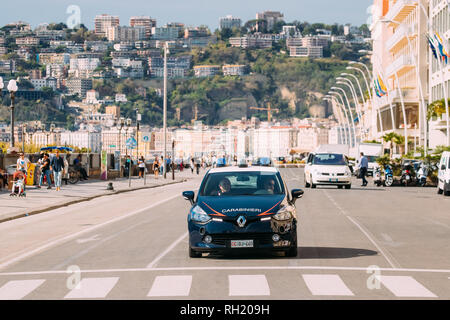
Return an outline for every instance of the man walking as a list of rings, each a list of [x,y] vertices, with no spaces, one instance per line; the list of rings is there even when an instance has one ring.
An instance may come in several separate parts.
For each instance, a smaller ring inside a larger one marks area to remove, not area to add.
[[[56,191],[60,191],[62,177],[62,173],[64,169],[64,160],[60,155],[59,150],[56,150],[56,156],[52,158],[51,163],[51,167],[53,171],[54,175],[54,179],[56,190]]]
[[[45,176],[47,180],[48,189],[51,189],[51,183],[52,185],[51,178],[51,171],[49,155],[46,153],[45,153],[42,160],[42,165],[40,166],[41,174],[39,183],[38,188],[40,189],[42,185],[44,177]]]
[[[367,186],[368,182],[367,183],[366,177],[365,179],[368,169],[368,161],[367,157],[365,157],[363,152],[361,152],[361,156],[359,166],[360,176],[363,182],[362,181],[362,185],[363,187]]]

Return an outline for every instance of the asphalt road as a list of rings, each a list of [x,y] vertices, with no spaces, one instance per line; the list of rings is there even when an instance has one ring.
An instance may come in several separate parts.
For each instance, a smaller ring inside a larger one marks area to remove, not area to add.
[[[450,299],[450,198],[437,195],[435,188],[396,187],[388,188],[372,186],[360,187],[360,180],[355,180],[351,190],[341,190],[331,187],[306,188],[304,197],[296,202],[299,215],[299,255],[295,258],[286,258],[282,254],[222,256],[205,256],[200,259],[188,258],[187,215],[190,204],[181,197],[181,191],[198,189],[201,178],[185,183],[105,197],[33,216],[0,224],[0,299],[203,299],[207,300],[226,299],[289,299]],[[280,169],[289,189],[304,186],[302,169]]]

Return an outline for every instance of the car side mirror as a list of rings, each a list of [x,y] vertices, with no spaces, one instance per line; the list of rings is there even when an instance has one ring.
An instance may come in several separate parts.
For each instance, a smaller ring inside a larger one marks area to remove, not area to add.
[[[184,191],[182,194],[184,199],[190,201],[191,205],[194,205],[194,201],[195,195],[194,191]]]
[[[446,166],[444,165],[442,165],[440,169],[441,170],[446,170]]]
[[[304,193],[305,192],[301,189],[293,189],[291,192],[292,198],[294,203],[297,199],[298,199],[302,197]]]

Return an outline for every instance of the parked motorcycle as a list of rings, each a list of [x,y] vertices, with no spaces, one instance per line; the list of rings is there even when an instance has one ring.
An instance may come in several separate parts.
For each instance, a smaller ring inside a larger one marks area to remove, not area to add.
[[[386,165],[384,168],[384,185],[388,187],[392,186],[393,182],[394,182],[393,171],[390,165]]]
[[[377,185],[379,187],[383,184],[381,174],[381,168],[378,166],[377,166],[374,171],[373,177],[373,181],[375,185]]]
[[[400,180],[401,184],[407,186],[408,186],[415,182],[415,176],[412,164],[409,162],[405,162],[403,165],[402,170],[402,174]]]
[[[427,181],[428,174],[428,170],[427,166],[423,163],[421,163],[416,175],[417,183],[418,186],[423,187],[426,185]]]

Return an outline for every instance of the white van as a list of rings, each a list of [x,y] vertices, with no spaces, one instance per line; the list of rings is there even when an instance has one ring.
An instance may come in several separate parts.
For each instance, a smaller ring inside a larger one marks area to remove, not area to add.
[[[316,188],[317,185],[334,185],[341,189],[345,186],[346,190],[351,188],[351,173],[347,158],[344,154],[336,153],[330,153],[314,152],[309,154],[305,167],[305,187]]]
[[[438,194],[445,194],[445,196],[450,196],[450,152],[443,152],[439,166],[438,179]]]

